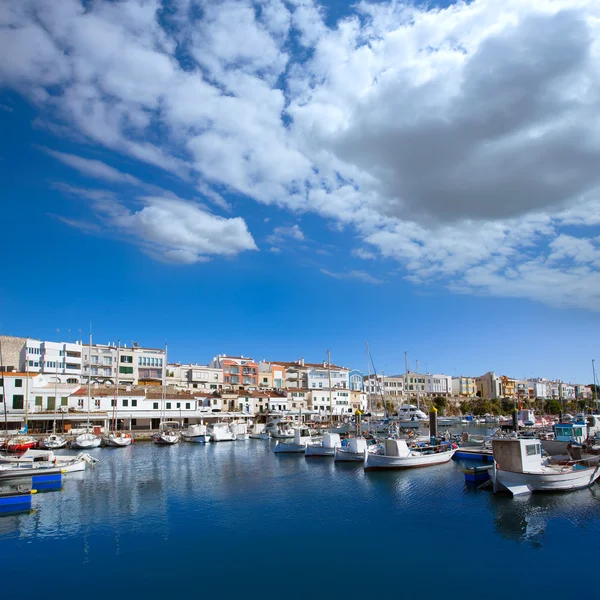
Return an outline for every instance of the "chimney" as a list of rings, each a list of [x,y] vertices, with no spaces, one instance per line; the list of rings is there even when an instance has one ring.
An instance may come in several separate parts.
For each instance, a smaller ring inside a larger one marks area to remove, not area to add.
[[[305,364],[304,358],[303,356],[300,360],[300,364],[303,368]]]

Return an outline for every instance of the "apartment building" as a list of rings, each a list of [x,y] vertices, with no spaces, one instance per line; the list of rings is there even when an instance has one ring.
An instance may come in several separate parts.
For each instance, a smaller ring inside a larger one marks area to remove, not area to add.
[[[346,416],[354,413],[351,401],[351,391],[348,389],[332,389],[331,390],[315,389],[310,389],[310,395],[308,400],[309,408],[318,418],[325,419],[329,417],[330,413],[336,416]]]
[[[162,349],[140,347],[135,341],[133,345],[110,343],[103,345],[99,344],[83,345],[83,357],[82,380],[85,384],[90,376],[92,383],[97,383],[101,385],[114,385],[118,379],[119,384],[138,385],[161,385],[164,380],[166,372],[166,351]]]
[[[258,363],[249,357],[242,357],[228,356],[223,354],[215,356],[209,365],[211,368],[222,369],[223,373],[223,382],[224,388],[228,387],[238,389],[256,388],[258,385]]]
[[[495,372],[488,372],[485,374],[476,378],[477,390],[480,397],[484,399],[496,399],[505,397],[502,384],[502,378],[498,376]]]
[[[262,361],[259,364],[259,371],[258,384],[260,388],[267,389],[272,389],[283,390],[286,386],[286,369],[285,365]]]
[[[452,377],[452,395],[459,397],[476,397],[477,393],[477,386],[476,379],[472,377],[459,376],[457,377]]]
[[[166,379],[167,385],[179,388],[185,389],[206,391],[210,393],[223,389],[223,370],[219,368],[214,368],[207,365],[191,364],[169,363],[167,367]]]

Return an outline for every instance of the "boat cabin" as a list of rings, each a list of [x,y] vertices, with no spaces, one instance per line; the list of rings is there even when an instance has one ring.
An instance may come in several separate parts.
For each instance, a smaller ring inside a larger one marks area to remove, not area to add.
[[[574,442],[582,445],[588,436],[586,423],[574,423],[557,423],[554,427],[554,440],[562,442]]]
[[[535,411],[531,409],[521,409],[518,413],[518,420],[522,422],[524,426],[535,426]]]
[[[323,448],[331,448],[340,447],[341,445],[340,435],[337,433],[331,433],[327,432],[329,433],[324,433],[323,438]]]
[[[542,472],[542,467],[541,444],[539,440],[529,439],[514,439],[496,439],[492,440],[493,457],[498,469],[519,473],[538,473]]]
[[[303,444],[308,439],[310,439],[310,430],[307,428],[294,428],[294,443],[299,444]]]
[[[404,440],[386,439],[385,442],[385,456],[396,457],[400,458],[403,457],[407,457],[411,454],[408,446]]]
[[[347,449],[349,452],[360,453],[364,453],[365,450],[367,450],[367,441],[363,438],[349,438],[347,445]]]

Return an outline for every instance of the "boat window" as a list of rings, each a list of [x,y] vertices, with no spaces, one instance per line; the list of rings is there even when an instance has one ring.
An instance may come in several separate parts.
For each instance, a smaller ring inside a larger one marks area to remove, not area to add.
[[[526,455],[529,456],[533,456],[537,454],[537,444],[529,444],[527,445],[526,446]]]
[[[574,431],[574,436],[582,436],[582,428],[575,428]]]

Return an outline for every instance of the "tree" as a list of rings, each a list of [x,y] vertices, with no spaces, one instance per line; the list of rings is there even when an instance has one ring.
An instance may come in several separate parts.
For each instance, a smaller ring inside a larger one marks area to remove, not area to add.
[[[561,402],[555,399],[552,399],[545,402],[545,409],[546,413],[551,414],[559,414],[562,409],[562,405]]]
[[[433,405],[435,406],[438,411],[442,411],[446,409],[447,405],[447,399],[442,396],[438,396],[433,399]]]

